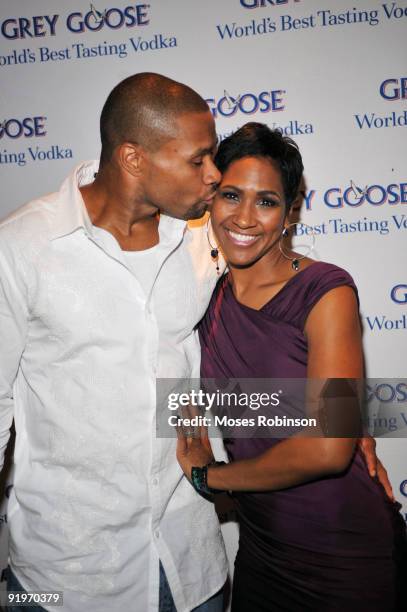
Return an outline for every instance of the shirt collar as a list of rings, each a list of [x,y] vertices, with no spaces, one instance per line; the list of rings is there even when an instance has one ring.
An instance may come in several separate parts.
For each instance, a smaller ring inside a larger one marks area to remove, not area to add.
[[[90,161],[81,164],[71,173],[63,183],[59,192],[60,202],[53,220],[53,224],[51,238],[53,240],[68,235],[81,228],[92,234],[92,225],[79,188],[93,181],[99,165],[98,161]]]
[[[66,236],[81,228],[91,235],[93,232],[93,227],[81,194],[79,187],[83,186],[92,182],[98,170],[99,162],[94,160],[83,163],[75,168],[63,183],[59,192],[60,200],[60,205],[53,221],[51,240]],[[187,222],[181,219],[177,219],[161,213],[159,225],[159,230],[160,242],[171,243],[179,242],[182,238],[187,229]]]

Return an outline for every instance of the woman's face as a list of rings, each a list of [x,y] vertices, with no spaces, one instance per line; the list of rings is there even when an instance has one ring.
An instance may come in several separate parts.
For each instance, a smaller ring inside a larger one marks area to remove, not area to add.
[[[280,172],[272,160],[266,158],[246,157],[231,163],[223,175],[212,207],[211,222],[219,244],[229,265],[242,267],[251,265],[273,250],[278,247],[278,241],[284,228],[285,212],[286,208]]]

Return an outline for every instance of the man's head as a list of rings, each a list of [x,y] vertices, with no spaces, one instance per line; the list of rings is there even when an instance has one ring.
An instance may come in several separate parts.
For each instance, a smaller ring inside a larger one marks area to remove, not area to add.
[[[140,73],[127,78],[116,86],[109,95],[103,108],[100,123],[102,145],[101,160],[101,170],[112,163],[122,171],[122,175],[139,200],[172,216],[187,219],[200,217],[210,202],[220,175],[213,163],[216,146],[216,137],[214,121],[206,102],[194,91],[187,86],[160,75],[152,73]]]

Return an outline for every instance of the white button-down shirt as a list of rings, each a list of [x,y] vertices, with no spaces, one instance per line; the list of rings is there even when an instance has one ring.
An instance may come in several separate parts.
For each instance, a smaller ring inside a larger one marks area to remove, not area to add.
[[[155,438],[156,377],[199,377],[199,345],[194,327],[205,311],[217,278],[204,230],[162,215],[159,224],[159,248],[156,252],[151,291],[146,295],[114,237],[106,232],[102,240],[93,231],[78,186],[91,182],[98,165],[92,162],[78,167],[57,192],[25,205],[0,224],[0,445],[2,458],[14,415],[16,432],[14,489],[9,501],[10,559],[13,571],[26,590],[64,590],[64,610],[71,612],[142,612],[158,610],[159,560],[162,560],[178,612],[194,609],[218,590],[225,582],[227,567],[222,537],[213,505],[198,495],[184,476],[175,458],[175,440]]]

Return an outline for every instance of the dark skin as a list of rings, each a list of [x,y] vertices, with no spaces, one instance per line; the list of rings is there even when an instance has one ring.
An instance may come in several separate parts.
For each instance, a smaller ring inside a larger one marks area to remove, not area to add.
[[[280,252],[278,242],[287,220],[285,201],[280,171],[270,160],[263,158],[244,158],[231,163],[224,174],[212,208],[212,227],[229,265],[232,288],[237,300],[243,304],[257,310],[277,294],[295,273],[291,264]],[[306,432],[281,442],[257,457],[208,469],[208,486],[215,489],[241,491],[261,491],[287,488],[329,475],[343,472],[351,461],[357,440],[353,438],[311,438]],[[334,378],[359,379],[363,377],[363,363],[361,334],[356,297],[352,289],[346,286],[332,289],[320,299],[308,317],[304,331],[308,341],[308,378],[324,380]],[[203,430],[201,439],[179,438],[176,458],[189,478],[192,466],[204,466],[214,458],[207,434]],[[374,439],[364,438],[362,446],[371,476],[377,471],[389,497],[393,498],[391,487],[381,462],[376,463]],[[301,260],[301,269],[313,264],[311,259]]]
[[[159,147],[152,150],[147,145],[125,142],[115,148],[111,160],[101,167],[93,183],[80,188],[81,193],[90,218],[93,224],[106,230],[114,236],[123,250],[145,250],[158,243],[159,212],[181,219],[187,220],[201,217],[213,199],[220,174],[213,162],[217,141],[213,116],[209,112],[185,113],[172,119],[171,136],[166,132]]]

